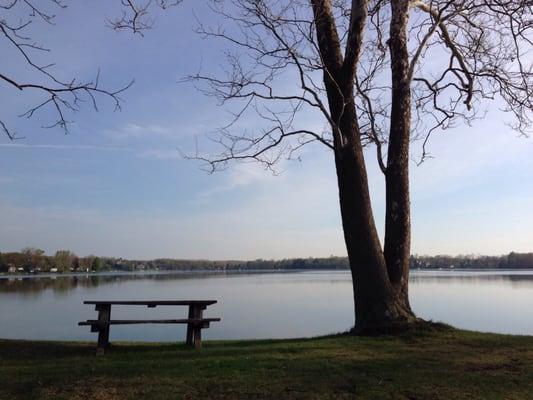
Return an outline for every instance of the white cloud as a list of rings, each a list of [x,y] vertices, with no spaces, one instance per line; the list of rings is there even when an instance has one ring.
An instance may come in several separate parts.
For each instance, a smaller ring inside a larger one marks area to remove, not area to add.
[[[0,143],[0,147],[15,149],[47,149],[70,150],[96,150],[119,151],[131,151],[132,149],[128,147],[120,146],[104,146],[86,145],[78,144],[74,145],[70,144],[39,144],[17,143]]]
[[[278,184],[282,177],[273,175],[271,171],[266,171],[264,167],[257,163],[236,163],[223,172],[217,172],[220,174],[224,174],[223,183],[200,192],[199,197],[203,200],[207,200],[215,196],[225,192],[229,192],[235,189],[256,184],[264,183],[275,180],[276,180]]]
[[[135,138],[136,139],[148,136],[164,136],[171,135],[174,131],[171,129],[162,125],[152,124],[143,125],[134,123],[128,123],[124,125],[124,126],[112,129],[107,129],[103,132],[110,137],[114,138],[123,139]]]
[[[147,150],[141,151],[138,154],[139,157],[143,158],[161,160],[179,160],[183,159],[182,153],[177,149],[151,149]]]

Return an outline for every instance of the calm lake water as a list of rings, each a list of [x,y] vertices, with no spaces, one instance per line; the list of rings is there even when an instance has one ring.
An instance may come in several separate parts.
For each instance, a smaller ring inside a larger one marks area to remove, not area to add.
[[[208,307],[206,316],[221,317],[222,321],[203,332],[208,339],[279,338],[312,336],[344,331],[353,325],[353,307],[351,277],[348,271],[293,271],[289,272],[221,273],[177,273],[111,274],[64,276],[0,277],[0,338],[45,339],[72,339],[95,340],[97,335],[89,332],[89,327],[77,327],[77,321],[97,318],[93,306],[81,304],[84,300],[139,299],[217,299],[219,304]],[[410,280],[411,303],[414,310],[421,317],[451,324],[457,327],[482,331],[533,335],[533,271],[413,271]],[[180,325],[131,325],[111,327],[111,340],[171,341],[184,339],[184,327]],[[149,319],[186,317],[187,307],[158,307],[154,309],[138,306],[112,306],[112,319]]]

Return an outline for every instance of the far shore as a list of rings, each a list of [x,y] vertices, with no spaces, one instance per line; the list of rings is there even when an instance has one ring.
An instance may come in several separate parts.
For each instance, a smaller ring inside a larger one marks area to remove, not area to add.
[[[280,268],[278,269],[193,269],[163,270],[155,269],[128,271],[117,270],[95,271],[50,272],[48,271],[28,273],[30,272],[16,272],[12,273],[4,272],[0,272],[0,278],[9,277],[23,278],[42,277],[59,277],[92,276],[131,275],[143,275],[188,274],[218,274],[261,273],[281,273],[286,272],[290,273],[301,272],[348,272],[349,268],[322,268],[310,269],[300,268],[296,269],[286,268]],[[475,272],[496,273],[500,272],[504,273],[508,272],[519,273],[529,273],[533,272],[533,268],[412,268],[410,272],[428,272],[432,273],[439,272],[459,272]]]

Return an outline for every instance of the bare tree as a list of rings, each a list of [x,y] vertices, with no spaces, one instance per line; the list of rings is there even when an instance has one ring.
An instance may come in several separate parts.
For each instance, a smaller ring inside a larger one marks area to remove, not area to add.
[[[195,154],[212,172],[234,160],[256,160],[272,170],[280,159],[293,157],[302,146],[314,142],[334,152],[344,236],[352,272],[357,332],[373,332],[418,321],[410,308],[408,293],[408,263],[411,237],[409,187],[410,143],[422,139],[422,160],[429,155],[425,146],[434,131],[451,127],[458,122],[471,123],[476,117],[483,100],[492,100],[512,116],[513,128],[526,135],[531,126],[532,94],[532,1],[468,0],[371,0],[231,0],[211,3],[212,10],[220,16],[221,24],[213,28],[199,23],[199,34],[225,42],[228,68],[225,77],[201,72],[190,77],[206,94],[217,97],[222,104],[237,104],[233,120],[212,138],[222,149],[218,155]],[[363,148],[370,145],[375,147],[377,160],[386,182],[386,215],[384,245],[380,243],[372,211]],[[239,133],[237,122],[252,111],[263,118],[266,127],[260,131]],[[305,110],[313,110],[323,116],[327,129],[316,130],[303,123],[297,116]]]

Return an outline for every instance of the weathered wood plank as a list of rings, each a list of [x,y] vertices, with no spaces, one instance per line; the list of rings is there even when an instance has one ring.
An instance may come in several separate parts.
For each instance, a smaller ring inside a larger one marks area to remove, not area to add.
[[[79,326],[104,325],[113,325],[136,324],[192,324],[192,325],[205,323],[206,322],[218,322],[222,319],[218,318],[203,318],[201,319],[169,319],[147,320],[110,320],[107,322],[103,322],[99,320],[91,320],[83,321],[78,323]]]
[[[102,300],[94,301],[91,300],[82,302],[85,304],[102,305],[145,305],[151,308],[160,305],[190,305],[202,305],[209,306],[218,302],[215,300],[180,300],[176,301],[172,300],[154,300],[130,301],[118,300],[100,301]]]

